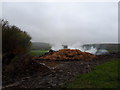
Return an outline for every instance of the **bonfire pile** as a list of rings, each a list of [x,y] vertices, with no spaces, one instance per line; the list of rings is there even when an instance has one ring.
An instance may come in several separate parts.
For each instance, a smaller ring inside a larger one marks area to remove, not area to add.
[[[38,59],[49,60],[83,60],[88,61],[92,60],[96,58],[96,56],[92,54],[87,52],[83,52],[77,49],[61,49],[61,50],[53,52],[49,52],[49,53],[43,56],[38,57],[34,57],[34,59]]]

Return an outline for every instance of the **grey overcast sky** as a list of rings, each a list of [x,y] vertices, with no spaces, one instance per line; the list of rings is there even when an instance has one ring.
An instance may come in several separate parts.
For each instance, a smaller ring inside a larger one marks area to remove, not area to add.
[[[72,2],[63,2],[65,3],[60,2],[58,3],[52,2],[46,3],[48,2],[18,2],[20,3],[14,2],[10,2],[8,3],[4,2],[3,5],[3,19],[8,20],[10,24],[18,26],[18,27],[27,32],[32,37],[32,41],[44,42],[53,43],[69,44],[78,43],[84,44],[85,43],[117,43],[118,41],[118,3],[112,2],[76,2],[78,3]]]

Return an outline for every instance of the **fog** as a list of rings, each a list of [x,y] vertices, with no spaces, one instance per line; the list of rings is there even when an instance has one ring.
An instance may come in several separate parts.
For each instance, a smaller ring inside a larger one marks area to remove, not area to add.
[[[60,3],[51,2],[47,3],[41,2],[32,3],[28,2],[24,2],[18,3],[13,2],[5,3],[4,1],[3,6],[3,19],[7,20],[11,23],[10,24],[18,26],[18,27],[27,32],[32,37],[32,41],[35,42],[46,42],[51,44],[55,46],[59,46],[63,44],[68,45],[72,48],[72,47],[76,47],[76,49],[78,45],[89,43],[117,43],[118,41],[118,3],[112,2],[89,2],[81,3],[83,2],[78,3],[68,2],[64,3],[58,2]]]

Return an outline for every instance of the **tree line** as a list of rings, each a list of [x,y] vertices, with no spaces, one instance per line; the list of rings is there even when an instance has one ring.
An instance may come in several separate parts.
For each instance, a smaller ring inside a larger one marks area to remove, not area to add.
[[[25,31],[23,31],[18,27],[14,25],[10,25],[8,21],[4,20],[0,20],[0,24],[2,27],[2,52],[3,64],[9,64],[12,60],[13,59],[16,57],[20,57],[28,52],[29,52],[29,51],[31,47],[31,43],[30,39],[31,41],[31,36]]]

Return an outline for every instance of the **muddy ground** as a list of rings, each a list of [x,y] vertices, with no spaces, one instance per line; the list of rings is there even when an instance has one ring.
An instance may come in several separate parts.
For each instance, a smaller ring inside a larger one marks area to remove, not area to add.
[[[97,56],[98,58],[94,60],[90,61],[81,61],[83,60],[75,61],[76,60],[70,61],[56,61],[52,62],[48,61],[43,61],[37,60],[36,66],[38,66],[38,68],[41,68],[36,71],[31,73],[32,74],[27,74],[22,77],[22,78],[18,76],[19,77],[15,78],[14,77],[10,79],[6,80],[7,79],[3,79],[3,89],[8,88],[52,88],[61,87],[66,83],[68,83],[71,79],[73,77],[77,75],[90,72],[90,71],[93,70],[94,65],[95,66],[111,60],[113,59],[120,58],[120,53],[111,53],[107,55],[101,55]],[[8,76],[4,75],[2,76],[6,77]],[[12,81],[11,83],[9,82]],[[42,72],[43,71],[45,72]]]

